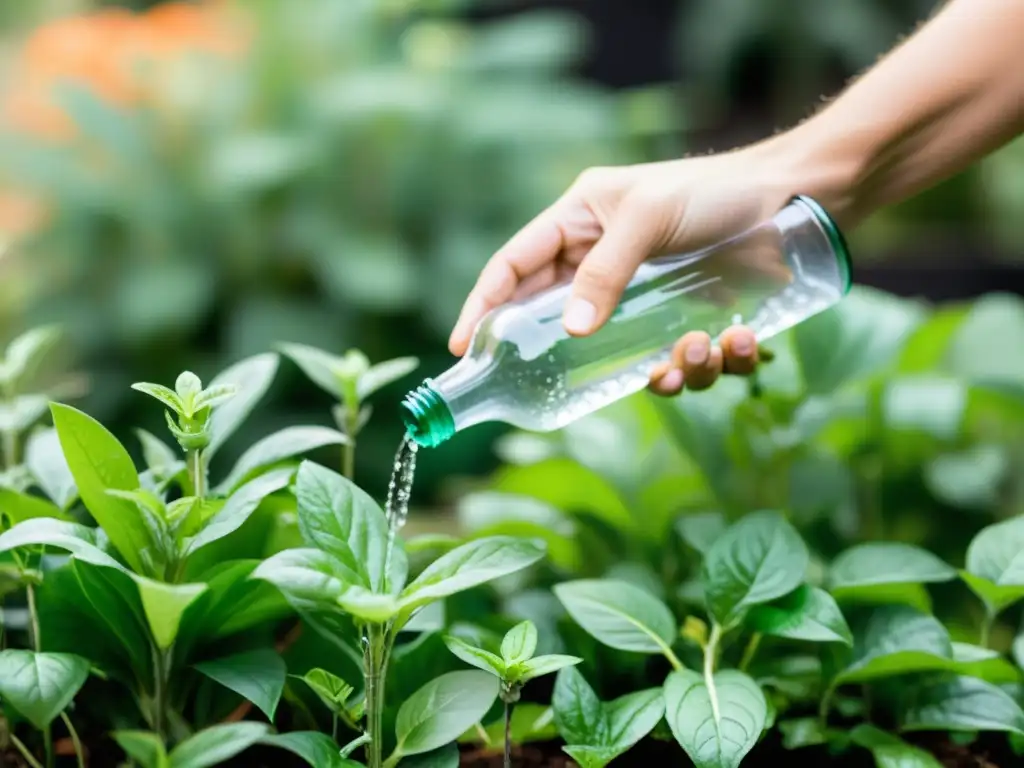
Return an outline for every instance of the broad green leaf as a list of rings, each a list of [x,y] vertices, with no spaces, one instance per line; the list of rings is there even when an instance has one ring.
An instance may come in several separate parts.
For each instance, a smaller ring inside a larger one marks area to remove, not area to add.
[[[553,673],[567,667],[581,663],[583,659],[577,657],[559,654],[549,654],[535,657],[518,665],[519,679],[527,681]]]
[[[454,741],[467,729],[481,721],[498,697],[499,681],[494,675],[474,670],[447,673],[426,684],[404,702],[398,712],[396,723],[397,751],[403,755],[413,755],[432,751]]]
[[[676,636],[677,624],[669,608],[645,590],[623,581],[607,580],[578,580],[555,585],[553,591],[573,619],[593,637],[612,648],[650,654],[668,653]]]
[[[176,414],[186,414],[186,409],[181,397],[173,390],[163,385],[146,382],[138,382],[131,385],[132,389],[148,395],[160,402]]]
[[[50,518],[34,518],[19,524],[0,535],[0,553],[19,548],[43,545],[51,546],[69,552],[79,559],[97,565],[114,568],[127,572],[127,570],[107,552],[102,530]]]
[[[0,652],[0,698],[28,720],[38,729],[44,729],[68,706],[88,677],[90,665],[86,659],[76,655],[61,653],[36,653],[24,650],[8,649]]]
[[[267,391],[277,371],[279,359],[275,353],[264,353],[243,360],[233,365],[214,378],[209,384],[209,388],[232,385],[238,388],[236,394],[212,413],[209,426],[211,437],[210,443],[204,452],[208,462],[224,443],[237,429]]]
[[[520,623],[511,628],[504,637],[501,646],[501,655],[506,665],[522,662],[531,658],[536,651],[538,640],[538,635],[536,627],[532,622],[527,620]]]
[[[665,699],[661,688],[654,688],[624,695],[604,705],[609,727],[608,746],[612,746],[624,752],[650,733],[665,716]]]
[[[51,405],[53,419],[67,463],[74,478],[83,503],[108,536],[113,545],[136,573],[146,573],[141,553],[151,549],[153,544],[146,522],[134,504],[107,493],[108,490],[134,491],[140,487],[139,477],[128,453],[112,434],[93,418],[69,406],[55,403]]]
[[[898,737],[871,725],[862,724],[850,731],[850,738],[852,742],[871,751],[877,768],[942,768],[942,764],[928,752],[907,743]]]
[[[304,548],[286,550],[272,556],[257,566],[250,578],[264,580],[276,586],[297,609],[319,608],[334,609],[340,596],[352,585],[359,581],[359,575],[342,563],[321,550]]]
[[[362,764],[341,757],[336,743],[326,734],[313,731],[295,731],[279,734],[269,734],[261,737],[257,743],[276,747],[289,751],[305,760],[312,768],[361,768]]]
[[[63,453],[57,432],[53,427],[34,431],[27,441],[25,460],[27,467],[43,492],[58,506],[63,510],[68,509],[78,497],[78,491],[75,482]]]
[[[170,754],[171,768],[207,768],[218,765],[241,753],[267,736],[270,727],[266,724],[248,721],[218,725],[199,731],[175,747]]]
[[[749,514],[728,528],[707,551],[702,570],[708,608],[717,621],[724,625],[731,624],[752,606],[774,600],[793,591],[803,582],[809,565],[809,553],[801,537],[779,512],[761,511]]]
[[[953,648],[948,632],[937,619],[903,605],[885,605],[873,609],[864,624],[854,634],[855,640],[851,663],[836,676],[837,683],[861,682],[914,672],[947,669],[953,660]]]
[[[544,557],[544,549],[534,543],[511,537],[496,536],[474,540],[449,551],[431,564],[410,584],[402,591],[401,604],[404,611],[410,612],[417,607],[521,570],[533,564]]]
[[[393,595],[376,593],[360,585],[356,584],[347,587],[336,599],[338,606],[343,610],[360,619],[374,623],[384,623],[391,619],[399,610],[399,603]]]
[[[194,412],[198,413],[206,409],[215,410],[234,397],[238,393],[238,388],[233,385],[218,385],[208,387],[195,396],[192,407]]]
[[[358,399],[362,400],[391,383],[404,377],[416,369],[419,365],[419,358],[411,357],[397,358],[374,365],[359,378],[357,384]]]
[[[283,659],[272,649],[267,648],[243,652],[196,664],[195,668],[203,674],[235,692],[254,704],[273,722],[278,704],[284,688],[287,670]]]
[[[45,354],[57,344],[62,334],[61,328],[56,325],[45,325],[28,330],[11,341],[6,348],[0,368],[0,378],[13,390],[32,376]]]
[[[953,642],[953,663],[949,669],[959,674],[983,679],[993,683],[1012,683],[1021,681],[1021,671],[996,650],[962,642]]]
[[[524,744],[542,741],[551,741],[559,737],[554,721],[553,709],[548,705],[526,702],[520,702],[512,709],[511,736],[513,744]],[[467,730],[459,739],[459,743],[483,743],[491,746],[503,743],[505,728],[504,717],[500,717],[484,728],[486,738],[482,738],[480,731],[475,726]]]
[[[143,768],[169,768],[170,762],[162,739],[156,733],[134,730],[121,730],[112,732],[111,735],[117,743],[129,757],[140,762]]]
[[[158,647],[163,650],[170,648],[177,636],[180,623],[185,610],[208,588],[208,584],[170,584],[156,581],[136,575],[135,580],[138,585],[139,593],[148,623],[154,639]]]
[[[792,639],[819,642],[839,642],[852,646],[853,639],[844,616],[832,596],[818,588],[804,585],[793,592],[772,602],[752,607],[747,617],[747,624],[757,632]]]
[[[185,556],[193,554],[203,547],[232,533],[242,526],[264,500],[268,496],[286,487],[292,476],[292,471],[286,468],[266,473],[255,478],[233,492],[221,508],[203,527],[197,534],[187,541],[183,550]]]
[[[843,552],[835,559],[828,573],[828,587],[833,596],[839,601],[882,601],[893,594],[893,590],[908,585],[945,582],[956,578],[956,570],[931,553],[912,545],[895,542],[874,542],[855,546]]]
[[[778,726],[781,733],[784,748],[788,750],[800,749],[805,747],[823,745],[829,742],[829,733],[822,726],[821,720],[816,717],[804,717],[779,722]]]
[[[171,447],[151,433],[142,429],[137,429],[136,433],[141,445],[144,459],[148,468],[157,470],[168,469],[180,462],[180,451],[176,453]]]
[[[305,374],[310,380],[330,395],[338,399],[342,396],[340,379],[335,372],[340,362],[340,358],[324,351],[307,345],[295,343],[279,343],[277,347],[281,353],[292,360]]]
[[[298,471],[295,483],[295,492],[298,504],[298,524],[303,537],[309,544],[332,554],[362,576],[364,585],[376,592],[383,590],[385,564],[387,559],[388,539],[387,521],[379,505],[355,484],[341,475],[309,461],[304,461]],[[399,587],[405,583],[407,564],[401,544],[396,540],[391,562],[392,570],[389,580],[392,585]]]
[[[928,489],[939,501],[951,506],[982,511],[995,507],[999,502],[999,496],[1006,480],[1012,470],[1012,462],[1007,446],[998,444],[976,444],[960,451],[948,452],[935,456],[923,468],[923,478]]]
[[[706,554],[715,541],[720,538],[727,528],[728,524],[724,516],[718,512],[708,512],[683,515],[676,522],[676,529],[682,539],[702,555]]]
[[[552,707],[557,730],[568,745],[605,745],[609,742],[611,730],[608,714],[603,704],[580,672],[572,666],[559,672],[556,678],[552,699]]]
[[[72,519],[52,502],[42,498],[0,487],[0,520],[11,526],[26,520],[40,518],[52,518],[67,521]]]
[[[666,718],[674,736],[697,768],[739,768],[742,761],[758,741],[765,726],[767,714],[767,702],[760,688],[751,678],[736,670],[725,670],[715,673],[710,682],[698,673],[687,670],[672,673],[666,682],[664,691]]]
[[[506,669],[506,665],[502,658],[481,648],[476,647],[458,637],[448,635],[444,637],[444,641],[450,651],[459,659],[470,665],[500,677],[504,676]]]
[[[991,609],[998,612],[1024,597],[1024,516],[1019,516],[987,526],[977,534],[968,547],[966,558],[966,572],[975,579],[964,579],[989,605]]]
[[[456,744],[450,744],[439,749],[426,753],[416,755],[402,760],[399,764],[400,768],[459,768],[460,762],[460,752]]]
[[[334,429],[318,426],[299,426],[285,428],[268,436],[253,444],[238,460],[227,477],[216,488],[216,493],[229,493],[252,474],[277,463],[329,445],[341,445],[349,440],[345,435]]]
[[[625,751],[614,747],[578,745],[567,745],[562,748],[581,768],[603,768]]]
[[[1024,713],[1013,697],[995,685],[977,678],[962,676],[942,676],[908,688],[906,698],[902,705],[900,720],[903,730],[1002,731],[1024,735]]]
[[[301,678],[318,696],[327,708],[336,713],[342,711],[349,698],[354,692],[354,688],[339,677],[330,672],[320,668],[315,668],[305,673]]]

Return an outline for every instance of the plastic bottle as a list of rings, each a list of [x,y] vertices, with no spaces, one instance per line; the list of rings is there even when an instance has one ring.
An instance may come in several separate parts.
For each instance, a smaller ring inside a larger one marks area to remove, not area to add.
[[[842,234],[827,212],[815,200],[798,195],[770,219],[733,238],[694,253],[650,259],[641,266],[626,289],[613,316],[597,331],[586,337],[570,337],[561,319],[571,284],[561,284],[526,299],[498,307],[480,321],[466,355],[443,374],[408,393],[401,406],[408,433],[420,446],[436,446],[468,427],[487,421],[501,421],[532,431],[552,431],[646,387],[653,369],[669,359],[675,342],[688,331],[705,330],[713,339],[732,324],[747,325],[761,342],[836,304],[849,290],[851,283],[850,257]]]

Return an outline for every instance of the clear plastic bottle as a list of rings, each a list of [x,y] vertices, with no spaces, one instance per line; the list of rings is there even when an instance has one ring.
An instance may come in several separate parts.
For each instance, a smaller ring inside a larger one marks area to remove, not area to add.
[[[532,431],[552,431],[644,388],[656,367],[669,359],[675,342],[688,331],[704,330],[714,339],[732,324],[747,325],[761,342],[836,304],[849,290],[852,281],[849,253],[842,234],[827,212],[815,200],[799,195],[770,219],[727,241],[693,253],[649,260],[636,272],[611,319],[591,336],[573,337],[563,328],[562,315],[571,284],[561,284],[521,301],[497,307],[479,322],[466,356],[436,379],[429,379],[406,396],[401,407],[409,435],[421,446],[436,446],[465,428],[487,421],[501,421]]]

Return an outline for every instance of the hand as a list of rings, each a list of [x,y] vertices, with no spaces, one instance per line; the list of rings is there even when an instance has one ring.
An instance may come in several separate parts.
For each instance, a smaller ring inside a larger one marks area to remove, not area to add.
[[[571,277],[572,289],[563,320],[570,335],[587,336],[601,327],[609,318],[640,263],[651,256],[692,251],[724,240],[774,215],[792,196],[760,144],[740,151],[692,159],[609,168],[596,168],[585,171],[563,196],[521,230],[489,260],[468,297],[448,343],[453,355],[464,355],[478,320],[492,309],[511,300],[523,298]],[[713,348],[707,332],[688,332],[674,347],[671,362],[660,367],[651,377],[651,390],[671,396],[685,387],[694,390],[709,388],[722,373],[745,375],[753,372],[758,362],[758,347],[752,330],[735,326],[721,335],[719,345]]]

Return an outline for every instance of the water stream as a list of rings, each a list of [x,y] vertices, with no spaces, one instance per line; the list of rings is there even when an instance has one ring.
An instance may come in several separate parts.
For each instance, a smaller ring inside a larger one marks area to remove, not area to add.
[[[415,473],[418,445],[409,435],[405,435],[400,444],[394,460],[392,476],[390,480],[385,508],[385,512],[388,523],[388,539],[385,564],[385,574],[390,574],[391,557],[397,532],[406,524],[409,512],[409,505]]]

